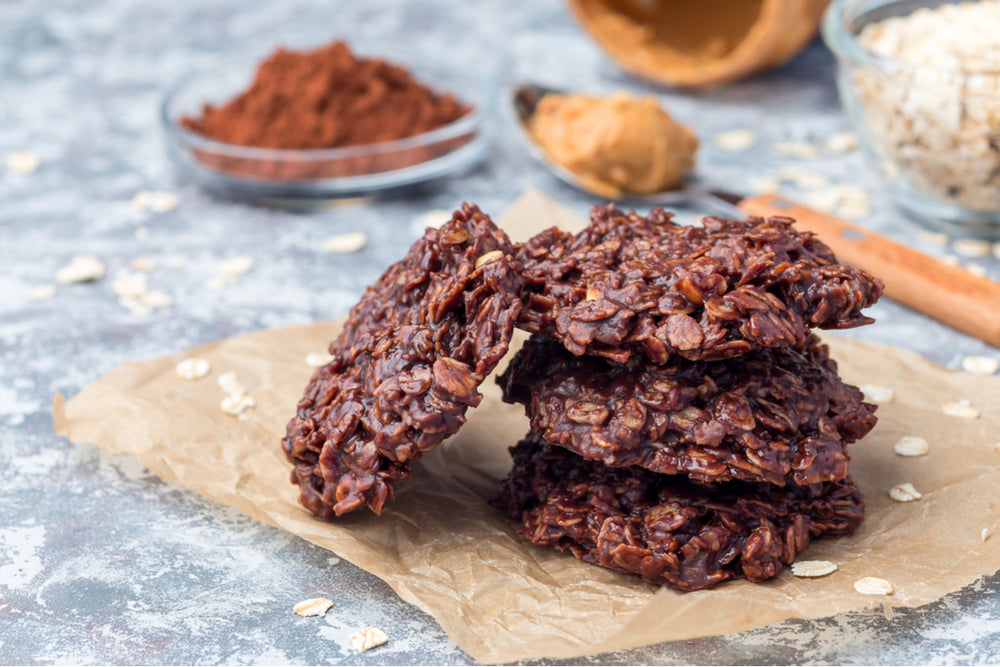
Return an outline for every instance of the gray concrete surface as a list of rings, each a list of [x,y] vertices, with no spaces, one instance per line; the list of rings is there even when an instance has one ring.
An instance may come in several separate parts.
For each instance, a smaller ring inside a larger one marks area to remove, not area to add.
[[[650,88],[618,71],[581,32],[558,0],[516,4],[494,0],[332,2],[220,0],[129,1],[9,0],[0,5],[0,153],[31,149],[44,160],[38,172],[22,175],[0,167],[0,663],[467,664],[472,660],[447,639],[434,620],[398,599],[385,584],[324,550],[155,478],[132,458],[72,444],[54,434],[49,409],[56,391],[70,396],[118,364],[253,330],[337,316],[418,235],[413,219],[431,209],[452,209],[465,199],[498,213],[527,186],[537,186],[583,214],[594,201],[557,183],[527,156],[505,111],[487,164],[455,179],[378,200],[305,213],[259,208],[212,197],[173,173],[155,115],[162,90],[175,78],[222,55],[260,56],[279,44],[316,44],[340,35],[358,43],[404,45],[418,53],[446,54],[491,72],[505,85],[526,77],[586,90],[648,92]],[[994,576],[921,609],[882,615],[848,614],[811,622],[791,621],[742,634],[663,644],[573,661],[589,664],[670,663],[994,663],[1000,661],[1000,579]],[[727,154],[705,141],[699,167],[712,180],[736,190],[751,190],[752,179],[797,161],[773,153],[773,142],[794,139],[819,140],[847,126],[834,89],[832,57],[816,42],[791,65],[752,81],[704,93],[654,92],[706,139],[725,129],[753,127],[760,141],[747,153]],[[847,335],[904,346],[952,367],[966,354],[998,355],[998,351],[886,300],[871,310],[878,324]],[[834,180],[862,186],[872,194],[872,211],[865,224],[938,255],[948,251],[923,245],[914,235],[915,226],[894,209],[859,153],[802,163]],[[173,296],[175,305],[138,318],[118,303],[110,282],[138,256],[154,260],[149,286]],[[76,253],[91,252],[108,264],[108,276],[95,283],[57,287],[51,300],[29,301],[28,291],[46,283]],[[369,234],[369,246],[356,256],[330,256],[319,250],[324,237],[359,229]],[[155,215],[137,211],[129,200],[140,189],[169,190],[181,198],[176,211]],[[255,267],[237,284],[217,290],[207,287],[223,258],[252,256]],[[288,611],[296,601],[319,594],[336,596],[338,604],[325,619],[301,619]],[[361,656],[346,641],[351,631],[370,625],[382,627],[393,641]],[[997,259],[977,260],[1000,279]]]

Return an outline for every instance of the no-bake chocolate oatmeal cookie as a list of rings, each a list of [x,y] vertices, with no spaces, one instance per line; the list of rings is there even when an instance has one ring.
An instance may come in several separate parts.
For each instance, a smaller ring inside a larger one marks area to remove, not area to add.
[[[845,446],[866,435],[875,424],[875,406],[864,402],[860,389],[844,384],[836,374],[836,365],[818,339],[810,333],[803,348],[766,348],[736,358],[707,362],[674,357],[659,366],[635,354],[625,365],[596,356],[573,356],[554,340],[532,335],[498,380],[507,402],[523,404],[533,432],[542,435],[548,444],[560,445],[585,458],[613,466],[639,466],[658,473],[686,475],[693,479],[712,482],[734,479],[783,485],[787,482],[800,485],[843,479],[849,470]]]
[[[659,475],[639,468],[611,468],[582,458],[562,448],[549,446],[527,439],[513,448],[514,465],[496,504],[522,524],[520,533],[533,544],[567,550],[585,561],[636,575],[653,584],[668,584],[684,590],[702,589],[736,576],[759,582],[775,576],[817,537],[850,535],[862,521],[864,499],[850,478],[824,484],[779,487],[736,482],[708,485],[695,484],[680,476]]]
[[[316,371],[297,406],[297,414],[289,423],[282,447],[294,467],[291,480],[300,486],[300,503],[315,515],[328,519],[367,504],[376,514],[393,494],[392,484],[410,477],[410,463],[453,433],[464,423],[466,410],[483,398],[477,388],[505,354],[521,307],[522,279],[509,238],[477,207],[466,205],[439,229],[428,229],[403,260],[390,267],[353,308],[338,338],[330,346],[331,361]]]
[[[660,364],[675,355],[694,360],[713,360],[737,356],[759,347],[803,346],[809,328],[848,328],[871,322],[859,311],[875,302],[882,293],[882,282],[861,270],[837,263],[832,251],[811,233],[795,231],[790,218],[750,218],[743,222],[706,217],[702,227],[681,226],[672,222],[673,215],[658,208],[645,217],[609,206],[593,208],[590,225],[575,236],[554,228],[537,235],[519,248],[529,295],[518,325],[531,333],[543,333],[560,341],[571,353],[599,355],[623,362],[637,352]]]

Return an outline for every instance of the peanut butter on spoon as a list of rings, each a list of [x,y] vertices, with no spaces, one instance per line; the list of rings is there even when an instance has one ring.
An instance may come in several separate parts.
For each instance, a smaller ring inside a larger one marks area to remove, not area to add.
[[[648,194],[674,189],[683,185],[685,175],[693,169],[698,140],[692,131],[677,122],[661,108],[654,97],[635,98],[622,94],[600,97],[577,94],[550,94],[541,99],[527,124],[528,132],[550,159],[572,172],[580,180],[580,185],[592,193],[603,197],[616,198],[623,193]]]

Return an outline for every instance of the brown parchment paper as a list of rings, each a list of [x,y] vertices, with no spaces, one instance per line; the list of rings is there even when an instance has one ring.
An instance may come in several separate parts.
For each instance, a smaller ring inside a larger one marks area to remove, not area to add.
[[[911,606],[925,604],[1000,568],[999,456],[994,447],[1000,439],[1000,379],[950,371],[903,350],[826,337],[847,381],[892,386],[896,398],[879,408],[879,424],[869,437],[852,447],[852,474],[868,497],[867,519],[853,538],[815,541],[800,558],[834,560],[839,571],[821,579],[796,579],[787,570],[769,584],[730,581],[710,590],[687,594],[651,586],[632,577],[583,563],[567,554],[531,546],[516,536],[515,525],[488,506],[510,464],[506,449],[528,430],[520,408],[503,404],[492,381],[483,385],[485,399],[459,434],[425,457],[379,518],[363,510],[332,523],[319,522],[299,507],[279,441],[312,370],[303,361],[308,352],[323,352],[338,328],[333,322],[259,332],[116,368],[67,402],[57,395],[52,410],[57,431],[73,440],[92,442],[111,452],[130,452],[160,476],[331,550],[386,581],[402,597],[435,617],[455,643],[480,661],[503,662],[536,657],[568,657],[659,642],[740,631],[793,617],[814,618],[878,605]],[[500,221],[516,240],[551,224],[577,228],[581,222],[535,191],[528,191]],[[217,376],[233,370],[258,403],[240,420],[222,413]],[[895,595],[877,600],[854,592],[853,582],[861,576],[883,576],[895,586]],[[213,373],[200,381],[183,380],[175,373],[176,362],[191,355],[209,359]],[[906,459],[893,454],[892,444],[903,435],[921,435],[932,445],[928,456]],[[973,421],[944,415],[940,404],[967,398],[983,415]],[[898,504],[887,497],[889,487],[909,481],[924,495],[919,501]],[[983,528],[995,534],[984,542]]]

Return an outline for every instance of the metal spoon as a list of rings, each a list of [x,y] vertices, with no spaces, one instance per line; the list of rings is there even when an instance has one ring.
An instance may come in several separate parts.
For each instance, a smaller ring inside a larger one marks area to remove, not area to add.
[[[743,198],[734,194],[710,188],[696,175],[690,175],[682,188],[643,195],[624,193],[621,199],[630,202],[653,205],[668,206],[696,203],[700,207],[709,209],[726,217],[742,219],[748,215],[734,205]],[[519,85],[513,90],[512,101],[523,139],[531,155],[562,181],[576,188],[600,197],[607,197],[606,193],[596,192],[585,184],[576,174],[550,159],[530,134],[528,126],[540,100],[547,94],[565,94],[565,91],[541,85],[531,83]]]

